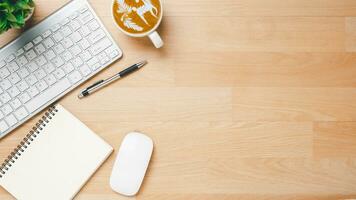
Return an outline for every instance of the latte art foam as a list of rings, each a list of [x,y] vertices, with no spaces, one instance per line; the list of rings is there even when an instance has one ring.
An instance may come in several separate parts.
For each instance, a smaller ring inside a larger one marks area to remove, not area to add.
[[[134,34],[138,34],[147,32],[153,29],[159,21],[161,14],[161,5],[159,0],[114,0],[113,9],[113,13],[115,21],[123,30],[129,33]]]

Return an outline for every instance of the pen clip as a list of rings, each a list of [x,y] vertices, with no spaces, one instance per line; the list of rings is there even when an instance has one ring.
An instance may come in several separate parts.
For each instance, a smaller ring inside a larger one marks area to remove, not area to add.
[[[88,90],[103,82],[104,82],[104,80],[100,80],[96,82],[87,88],[85,89]]]

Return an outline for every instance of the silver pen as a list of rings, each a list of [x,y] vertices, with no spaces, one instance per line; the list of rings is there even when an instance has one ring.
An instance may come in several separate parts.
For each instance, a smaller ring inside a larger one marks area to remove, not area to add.
[[[147,60],[140,62],[133,65],[114,75],[107,79],[98,81],[90,86],[81,91],[79,95],[78,96],[80,99],[89,95],[99,90],[109,84],[131,73],[137,70],[147,64]]]

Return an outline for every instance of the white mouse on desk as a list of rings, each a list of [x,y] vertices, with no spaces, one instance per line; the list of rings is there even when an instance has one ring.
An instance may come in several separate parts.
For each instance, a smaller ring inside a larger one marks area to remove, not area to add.
[[[121,144],[120,148],[115,161],[110,179],[110,185],[113,190],[123,195],[128,196],[134,196],[139,190],[142,183],[152,154],[153,148],[153,143],[151,139],[147,136],[141,133],[133,132],[126,135],[123,140]]]

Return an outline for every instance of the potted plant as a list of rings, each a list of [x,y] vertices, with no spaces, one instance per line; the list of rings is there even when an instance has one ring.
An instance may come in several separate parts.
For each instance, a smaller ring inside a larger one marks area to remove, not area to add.
[[[24,27],[25,23],[31,18],[34,12],[34,4],[33,0],[0,0],[0,33],[6,32],[8,29],[13,28],[19,29],[23,27]]]

